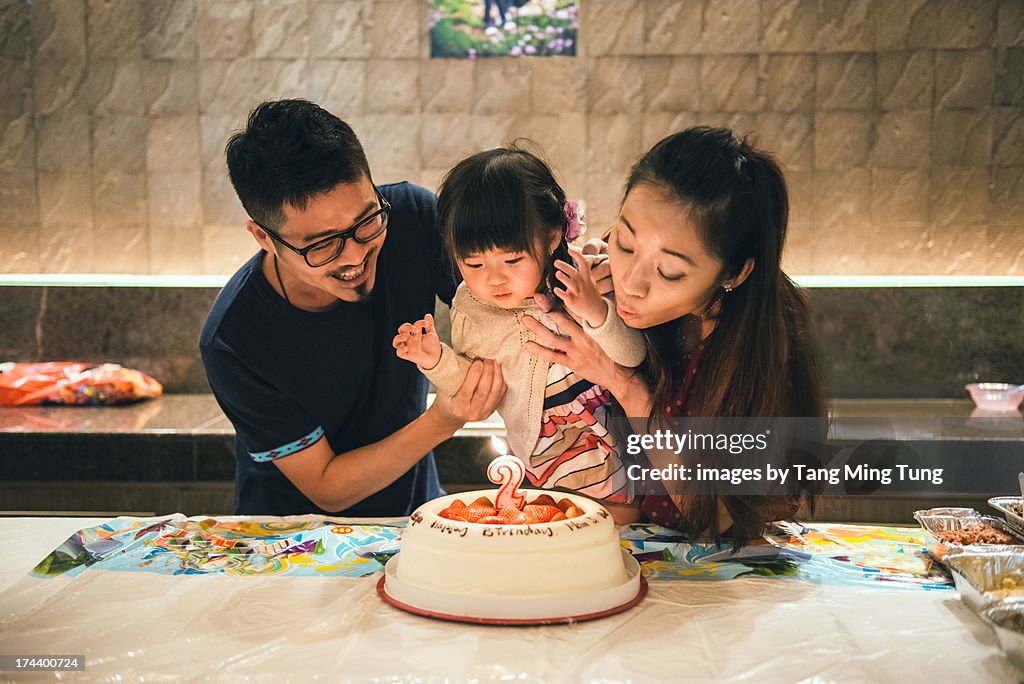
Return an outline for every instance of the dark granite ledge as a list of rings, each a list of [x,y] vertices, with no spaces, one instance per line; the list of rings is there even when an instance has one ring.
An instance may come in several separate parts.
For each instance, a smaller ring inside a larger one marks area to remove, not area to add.
[[[160,399],[122,407],[40,407],[0,408],[0,511],[105,511],[206,514],[230,513],[233,509],[234,431],[210,394],[166,395]],[[845,459],[856,452],[879,464],[891,459],[922,467],[944,467],[946,475],[944,484],[917,491],[895,487],[855,494],[841,485],[827,488],[814,519],[912,523],[912,511],[933,506],[966,505],[985,510],[988,497],[1014,493],[1024,451],[1024,418],[1019,413],[994,421],[973,416],[970,400],[914,400],[837,400],[832,403],[836,422],[829,442]],[[489,436],[504,434],[500,420],[495,415],[489,421],[469,425],[435,450],[441,482],[449,492],[487,487],[484,472],[494,455]]]
[[[0,481],[231,481],[234,468],[234,429],[210,394],[166,395],[158,399],[121,407],[0,407]],[[838,400],[832,401],[833,422],[828,442],[847,453],[857,451],[890,459],[897,457],[926,466],[942,466],[961,475],[943,488],[950,491],[970,485],[966,491],[985,491],[985,487],[1002,489],[1005,472],[1017,466],[1024,443],[1024,417],[1017,413],[995,417],[980,416],[969,400]],[[501,419],[495,414],[486,421],[469,424],[435,450],[442,482],[450,485],[483,484],[486,467],[494,454],[489,437],[505,434]]]
[[[234,436],[234,429],[211,394],[167,394],[160,398],[126,406],[108,407],[0,407],[0,435],[42,433],[48,434],[101,435]],[[989,414],[976,410],[970,400],[934,399],[838,399],[831,402],[834,421],[832,438],[838,440],[890,438],[900,440],[968,440],[1024,442],[1024,417],[1019,412],[1008,414]],[[504,434],[503,424],[496,414],[485,421],[468,424],[456,434],[461,438],[478,438]]]

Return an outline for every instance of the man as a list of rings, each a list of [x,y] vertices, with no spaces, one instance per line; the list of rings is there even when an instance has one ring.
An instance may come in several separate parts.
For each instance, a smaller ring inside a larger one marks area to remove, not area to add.
[[[425,405],[427,382],[414,365],[396,358],[391,342],[399,325],[433,310],[435,295],[450,303],[454,288],[436,227],[436,199],[431,192],[407,183],[374,186],[363,149],[348,124],[304,99],[264,102],[253,111],[244,130],[232,137],[225,148],[231,181],[250,219],[246,226],[262,249],[233,276],[217,298],[201,333],[200,348],[210,386],[236,431],[236,513],[277,515],[323,513],[368,516],[406,515],[427,500],[442,494],[431,450],[469,420],[480,420],[492,412],[505,390],[500,370],[493,361],[478,361],[460,391],[452,397],[440,396],[428,410]]]

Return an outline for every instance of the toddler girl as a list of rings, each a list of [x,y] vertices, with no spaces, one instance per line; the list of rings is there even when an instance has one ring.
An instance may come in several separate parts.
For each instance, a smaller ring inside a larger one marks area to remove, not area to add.
[[[500,363],[508,389],[497,410],[505,422],[510,450],[524,462],[529,482],[540,488],[566,487],[589,497],[616,504],[631,501],[623,461],[622,440],[613,433],[610,422],[611,394],[604,388],[591,383],[560,364],[541,361],[523,350],[524,343],[537,338],[521,324],[524,316],[532,316],[557,332],[552,320],[535,301],[535,294],[555,293],[548,301],[560,302],[616,363],[629,367],[640,366],[646,354],[642,336],[624,324],[611,301],[599,295],[584,258],[567,246],[579,234],[583,219],[575,202],[568,202],[547,164],[530,152],[513,146],[485,151],[461,161],[446,175],[438,196],[439,219],[446,249],[463,278],[451,306],[452,349],[440,342],[429,314],[422,320],[401,325],[393,342],[399,357],[416,363],[441,392],[455,393],[464,378],[473,358],[493,358]]]

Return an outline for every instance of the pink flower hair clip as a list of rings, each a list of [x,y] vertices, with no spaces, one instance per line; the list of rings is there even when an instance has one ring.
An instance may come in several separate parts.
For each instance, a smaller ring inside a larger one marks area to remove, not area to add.
[[[567,200],[564,205],[564,213],[566,220],[566,226],[565,235],[567,242],[573,242],[586,232],[585,211],[585,205],[582,200],[578,201],[574,200]]]

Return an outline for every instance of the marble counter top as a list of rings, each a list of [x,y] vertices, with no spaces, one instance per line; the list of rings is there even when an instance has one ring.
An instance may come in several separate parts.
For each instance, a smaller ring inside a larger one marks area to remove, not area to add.
[[[119,407],[0,407],[0,501],[4,510],[196,512],[229,512],[233,509],[234,431],[211,394],[169,394],[155,400]],[[1024,417],[1019,414],[992,418],[975,415],[970,400],[834,400],[831,442],[841,455],[856,454],[868,464],[896,462],[946,469],[945,484],[922,491],[846,491],[843,486],[830,486],[821,500],[819,519],[911,522],[913,510],[942,505],[966,505],[982,509],[988,496],[1014,492],[1024,443]],[[502,421],[496,414],[485,421],[469,424],[435,450],[440,479],[450,492],[479,488],[493,452],[488,437],[505,433]]]
[[[82,433],[95,435],[124,433],[156,435],[162,434],[193,435],[235,435],[233,427],[216,402],[212,394],[167,394],[159,398],[130,405],[109,407],[28,406],[20,407],[0,407],[0,433]],[[504,424],[496,413],[486,420],[468,424],[455,435],[461,437],[474,437],[504,434]],[[433,395],[428,395],[428,403],[433,401]]]
[[[97,435],[126,433],[152,435],[166,434],[207,436],[234,435],[234,429],[210,394],[167,394],[160,398],[127,406],[109,407],[0,407],[0,433],[65,433]],[[1024,417],[1020,414],[985,414],[975,409],[970,400],[928,399],[844,399],[832,401],[833,439],[858,440],[883,436],[896,439],[945,440],[1024,441]],[[457,437],[485,437],[504,434],[504,426],[499,416],[495,413],[485,421],[470,423],[457,433]]]
[[[234,435],[234,429],[217,404],[212,394],[168,394],[159,398],[125,406],[103,407],[30,406],[16,407],[0,407],[0,432],[17,432],[114,434],[119,433],[154,434],[182,433],[219,435]]]

